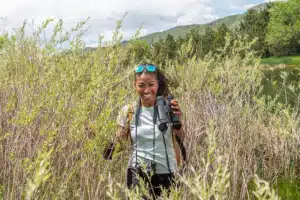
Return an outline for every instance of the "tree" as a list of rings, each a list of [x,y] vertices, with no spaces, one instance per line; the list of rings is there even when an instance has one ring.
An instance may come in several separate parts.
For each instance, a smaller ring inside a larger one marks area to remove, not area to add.
[[[300,35],[300,0],[289,0],[286,2],[279,2],[274,5],[270,10],[270,21],[268,25],[267,36],[267,42],[273,47],[273,51],[282,54],[292,54],[299,51],[300,41],[299,39]]]
[[[225,41],[226,43],[225,38],[226,34],[230,32],[229,28],[223,23],[219,26],[218,27],[216,33],[215,31],[215,36],[213,46],[214,46],[213,49],[215,50],[215,54],[218,50],[218,49],[223,48],[225,45]]]
[[[185,43],[188,43],[191,39],[191,48],[188,53],[187,57],[190,58],[194,56],[197,56],[195,57],[200,58],[202,54],[202,48],[201,50],[202,42],[202,38],[201,34],[200,34],[198,29],[193,29],[188,33],[186,34]]]
[[[260,56],[265,57],[269,56],[270,55],[269,51],[269,47],[266,41],[267,29],[270,19],[270,15],[269,10],[272,6],[274,4],[269,3],[264,9],[259,11],[260,10],[251,9],[247,12],[242,21],[238,30],[238,32],[242,35],[247,35],[248,37],[248,41],[252,41],[253,39],[257,39],[256,44],[253,45],[254,50],[257,51]]]
[[[202,40],[202,44],[201,46],[203,54],[204,55],[208,54],[210,52],[215,52],[214,46],[213,45],[215,38],[215,33],[211,27],[209,26],[205,29],[205,33]]]
[[[181,48],[181,46],[185,41],[185,39],[183,37],[179,36],[178,37],[176,41],[177,45],[177,48]]]
[[[133,54],[133,58],[136,64],[137,63],[147,60],[150,56],[150,47],[148,43],[144,40],[133,40],[129,42],[129,48],[130,48],[129,52]]]
[[[173,36],[169,34],[168,33],[166,40],[165,39],[165,44],[166,54],[168,59],[175,59],[177,55],[177,45],[175,40]]]
[[[165,65],[166,57],[166,49],[164,40],[161,38],[157,41],[152,42],[152,52],[151,50],[152,54],[151,57],[155,64],[161,64],[163,66]]]

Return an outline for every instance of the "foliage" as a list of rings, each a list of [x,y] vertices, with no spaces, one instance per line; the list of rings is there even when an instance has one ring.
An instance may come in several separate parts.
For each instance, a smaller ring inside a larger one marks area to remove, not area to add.
[[[34,195],[35,191],[37,191],[39,187],[43,184],[49,179],[51,175],[49,171],[49,162],[51,154],[53,151],[53,149],[52,148],[49,152],[41,154],[36,158],[40,158],[42,159],[35,168],[36,168],[35,177],[34,176],[33,180],[28,180],[27,186],[26,189],[26,199],[32,199],[32,198]]]
[[[298,199],[300,195],[300,182],[298,178],[292,177],[288,178],[290,177],[282,178],[278,177],[274,182],[272,185],[275,191],[276,190],[282,197],[282,199]]]
[[[128,56],[128,61],[126,62],[130,62],[132,59],[134,63],[137,63],[142,61],[146,61],[150,56],[150,47],[147,42],[146,42],[142,40],[133,39],[135,40],[130,40],[127,45],[128,45],[128,55],[132,55],[133,57]]]
[[[5,40],[3,36],[0,36],[0,49],[2,49],[4,44],[4,40]]]
[[[151,34],[140,39],[152,44],[156,50],[154,54],[150,57],[158,63],[165,64],[165,57],[167,56],[171,59],[177,59],[179,52],[177,51],[183,42],[191,41],[192,49],[187,57],[191,58],[191,57],[195,56],[202,59],[209,53],[215,54],[219,53],[218,49],[224,45],[226,35],[230,34],[233,38],[242,37],[248,42],[255,40],[257,41],[251,48],[256,52],[257,56],[268,57],[273,55],[278,56],[290,55],[300,52],[300,44],[298,40],[299,36],[299,11],[300,9],[298,0],[290,0],[286,2],[274,2],[262,4],[250,9],[242,15],[233,16],[229,16],[204,25],[193,25],[176,27],[164,32]]]
[[[274,49],[273,51],[275,55],[289,55],[296,52],[300,52],[300,43],[299,39],[300,35],[300,0],[288,0],[287,2],[283,2],[275,4],[270,10],[270,21],[268,25],[267,41]]]
[[[228,199],[230,195],[229,188],[230,190],[230,174],[228,164],[221,156],[217,160],[214,156],[216,145],[214,137],[216,136],[212,133],[207,137],[211,137],[208,140],[208,151],[206,159],[203,158],[202,163],[203,167],[200,171],[196,171],[192,167],[191,173],[180,178],[181,182],[190,190],[192,194],[189,198],[190,199]]]
[[[8,35],[6,34],[2,35],[0,35],[0,51],[4,48],[5,44],[8,40]]]
[[[242,39],[249,43],[255,40],[255,42],[251,47],[253,51],[255,51],[257,56],[266,57],[273,55],[284,55],[299,52],[299,45],[296,40],[298,37],[296,33],[297,21],[294,26],[287,25],[278,27],[282,20],[279,16],[290,16],[290,18],[296,18],[298,6],[295,6],[294,12],[287,11],[276,12],[284,5],[290,4],[290,2],[284,3],[281,2],[277,3],[269,3],[263,4],[248,10],[243,16],[238,23],[233,23],[230,19],[234,16],[215,21],[209,24],[201,26],[201,30],[197,25],[193,25],[186,27],[178,27],[181,29],[185,29],[185,35],[180,32],[180,34],[175,33],[176,27],[169,32],[165,32],[163,37],[156,38],[151,44],[146,42],[143,38],[136,38],[125,44],[129,45],[128,55],[133,55],[136,58],[132,58],[135,62],[139,60],[151,60],[158,64],[165,66],[167,60],[177,61],[181,54],[180,49],[182,45],[189,44],[190,46],[190,51],[186,54],[186,58],[196,57],[196,59],[201,59],[210,54],[216,56],[221,53],[220,50],[226,43],[226,37],[232,38],[228,45],[227,52],[230,52],[234,42],[233,41]],[[295,33],[293,37],[285,37],[288,43],[282,43],[280,39],[286,28],[292,28]],[[129,56],[127,60],[132,60],[130,56]],[[270,23],[270,17],[272,17],[272,21]],[[287,18],[283,23],[287,23]],[[288,12],[289,14],[285,15]]]
[[[257,189],[257,190],[253,192],[253,193],[258,200],[268,200],[270,199],[275,200],[279,200],[281,199],[277,196],[275,191],[271,188],[269,183],[263,180],[260,180],[256,175],[255,178],[255,182]]]
[[[300,56],[298,55],[295,55],[291,56],[286,56],[274,57],[270,57],[262,59],[262,64],[275,65],[284,64],[288,65],[292,67],[295,67],[300,66]]]
[[[239,31],[238,29],[239,34],[246,35],[248,36],[248,41],[250,41],[256,38],[257,38],[256,44],[253,47],[255,51],[257,51],[258,55],[264,57],[269,56],[269,48],[265,40],[266,39],[267,29],[269,21],[269,10],[272,6],[274,4],[266,4],[266,7],[262,10],[256,10],[252,9],[247,12],[242,21],[240,24]]]
[[[197,57],[198,50],[195,45],[201,46],[202,38],[196,31],[187,40],[183,39],[178,42],[170,36],[167,43],[163,40],[150,47],[145,43],[134,39],[127,45],[122,45],[121,20],[117,25],[113,40],[104,47],[99,46],[95,51],[86,51],[82,36],[85,22],[80,22],[73,30],[65,31],[61,20],[57,22],[55,31],[50,41],[43,41],[41,37],[50,20],[45,22],[33,37],[25,35],[24,28],[7,40],[0,56],[0,117],[1,121],[0,138],[0,196],[5,199],[103,199],[122,199],[126,196],[139,199],[141,194],[125,189],[125,172],[129,152],[125,150],[115,154],[112,161],[103,160],[101,153],[107,141],[113,140],[117,126],[115,119],[121,107],[135,99],[135,95],[132,89],[132,68],[144,59],[152,63],[157,58],[161,67],[171,81],[172,92],[179,100],[184,114],[182,119],[186,133],[186,144],[189,155],[189,163],[179,181],[180,186],[172,189],[169,199],[246,199],[253,191],[248,188],[249,183],[257,173],[261,179],[270,182],[278,177],[300,176],[299,151],[299,117],[296,109],[276,101],[276,98],[263,94],[263,83],[264,75],[261,69],[260,60],[251,49],[253,42],[248,43],[242,36],[237,36],[227,32],[224,41],[220,35],[228,30],[223,26],[219,30],[220,34],[207,29],[207,37],[217,42],[207,55],[201,54]],[[256,195],[271,194],[277,198],[270,186],[255,188]],[[282,75],[280,84],[290,87],[287,81],[288,72]],[[174,52],[163,49],[164,45],[176,50],[176,56],[172,58]],[[60,50],[56,47],[63,43],[67,43],[67,49]],[[266,182],[258,181],[259,185],[266,186]]]
[[[291,108],[295,109],[295,113],[299,113],[299,106],[300,100],[298,95],[300,91],[299,82],[299,77],[300,73],[299,69],[291,67],[286,67],[282,66],[283,69],[280,68],[276,69],[270,68],[269,70],[265,70],[264,73],[265,78],[263,81],[263,92],[266,96],[273,101],[279,102],[282,104],[291,106]]]
[[[232,15],[222,18],[216,20],[212,22],[204,24],[198,24],[188,25],[178,26],[168,30],[160,32],[153,33],[142,37],[140,39],[147,41],[148,43],[152,43],[158,41],[161,37],[161,39],[165,40],[169,34],[173,36],[176,39],[180,38],[178,37],[183,37],[187,34],[194,29],[198,31],[202,34],[204,33],[206,28],[209,27],[213,29],[214,30],[216,30],[218,26],[222,25],[220,24],[225,24],[228,28],[233,29],[239,26],[239,25],[243,18],[244,14],[235,14],[237,15]]]

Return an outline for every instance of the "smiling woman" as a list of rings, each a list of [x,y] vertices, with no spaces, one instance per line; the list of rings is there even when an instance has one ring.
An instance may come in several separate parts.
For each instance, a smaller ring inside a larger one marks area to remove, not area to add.
[[[132,105],[126,105],[119,114],[118,119],[119,128],[117,132],[117,137],[119,140],[130,139],[132,154],[128,164],[127,175],[127,187],[130,189],[135,189],[141,186],[140,180],[146,183],[150,195],[155,199],[160,196],[163,188],[169,191],[174,182],[175,174],[178,170],[177,166],[178,162],[177,156],[176,145],[174,137],[179,138],[182,142],[185,134],[182,127],[172,129],[171,122],[166,126],[165,130],[161,130],[157,127],[160,122],[160,118],[157,105],[157,100],[166,98],[169,93],[166,77],[154,64],[142,64],[135,68],[134,77],[134,85],[136,92],[140,99]],[[170,101],[172,113],[180,118],[181,112],[178,100],[174,99]],[[127,113],[132,113],[133,117],[129,118]],[[144,199],[147,199],[148,194],[144,194]]]

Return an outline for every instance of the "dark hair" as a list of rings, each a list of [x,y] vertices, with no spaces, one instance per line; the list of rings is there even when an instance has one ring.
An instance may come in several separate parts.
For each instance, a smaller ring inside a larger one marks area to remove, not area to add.
[[[156,65],[149,63],[142,63],[139,65],[152,65],[156,66],[156,71],[154,72],[149,72],[146,70],[142,71],[144,72],[138,73],[134,72],[134,79],[136,82],[136,77],[139,76],[140,76],[144,73],[155,74],[155,76],[158,81],[159,86],[158,84],[157,96],[167,96],[169,93],[169,89],[168,85],[169,85],[167,77],[164,74]]]

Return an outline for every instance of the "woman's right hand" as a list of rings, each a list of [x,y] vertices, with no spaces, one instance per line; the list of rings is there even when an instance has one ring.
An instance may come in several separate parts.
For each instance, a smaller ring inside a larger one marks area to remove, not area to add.
[[[125,127],[119,126],[119,127],[116,132],[116,137],[118,141],[120,140],[124,140],[128,139],[129,130]]]

